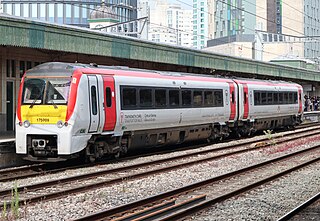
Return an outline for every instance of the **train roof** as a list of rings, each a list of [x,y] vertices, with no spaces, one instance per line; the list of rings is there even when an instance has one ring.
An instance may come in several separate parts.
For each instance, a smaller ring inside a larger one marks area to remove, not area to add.
[[[258,83],[275,84],[285,84],[300,85],[296,83],[278,80],[277,81],[273,80],[267,80],[253,79],[233,77],[227,77],[215,75],[210,75],[198,74],[179,72],[172,72],[151,70],[132,68],[127,67],[123,66],[105,66],[99,65],[92,63],[88,64],[76,63],[52,62],[47,62],[49,63],[44,63],[37,66],[31,69],[26,72],[26,76],[72,76],[73,72],[77,69],[83,69],[84,72],[89,71],[93,73],[97,73],[94,71],[98,69],[103,70],[109,69],[108,70],[120,71],[118,70],[127,71],[132,71],[139,74],[139,73],[144,75],[142,76],[146,76],[146,74],[154,75],[158,75],[172,77],[190,77],[195,80],[197,80],[192,77],[200,78],[198,79],[205,78],[209,78],[222,79],[225,81],[234,81],[238,83]],[[120,74],[118,73],[112,73],[115,74]],[[128,74],[124,76],[129,76]]]
[[[77,69],[83,69],[84,72],[88,71],[93,72],[97,69],[104,70],[108,69],[109,70],[113,70],[132,71],[137,73],[152,74],[160,75],[164,76],[181,77],[187,76],[202,77],[219,78],[228,79],[230,78],[212,75],[195,74],[191,73],[177,72],[162,71],[142,69],[135,68],[131,68],[124,66],[108,66],[98,65],[94,63],[87,64],[77,63],[52,62],[47,62],[49,63],[44,63],[37,66],[31,69],[26,72],[26,76],[68,76],[68,75],[72,76],[72,73]]]

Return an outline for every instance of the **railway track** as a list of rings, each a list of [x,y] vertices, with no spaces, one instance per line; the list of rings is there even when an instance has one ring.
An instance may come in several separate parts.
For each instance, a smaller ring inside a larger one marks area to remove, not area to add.
[[[68,163],[58,164],[45,164],[43,163],[39,164],[35,164],[21,167],[11,168],[0,170],[0,182],[6,182],[14,180],[32,177],[39,176],[47,174],[52,174],[68,170],[76,169],[78,168],[95,166],[104,164],[102,161],[97,163],[93,163],[84,165],[71,165],[71,167]],[[301,127],[299,131],[291,131],[286,134],[286,136],[293,135],[298,135],[309,131],[311,132],[320,129],[320,126],[316,126],[312,127],[308,124],[310,126]],[[141,154],[137,156],[131,156],[118,160],[118,162],[122,162],[130,160],[135,158],[148,156],[150,155],[163,154],[168,152],[172,152],[172,150],[164,150],[166,151],[152,152],[154,153]],[[271,140],[268,138],[262,138],[257,140],[252,141],[240,140],[238,145],[249,145],[253,143],[258,143],[262,145],[266,145]],[[177,150],[184,150],[193,149],[205,146],[206,144],[202,144],[190,147],[180,148]],[[198,154],[204,154],[208,152],[208,151],[203,152],[199,150]],[[275,138],[279,137],[278,133],[273,135],[274,139]],[[109,160],[108,163],[117,162],[114,160]],[[221,150],[229,147],[223,147],[219,149]],[[313,135],[318,133],[316,132],[311,134]],[[311,124],[314,125],[320,125],[318,124]]]
[[[315,220],[319,219],[320,215],[320,208],[319,210],[320,202],[320,192],[307,200],[277,220],[279,221],[298,220]],[[312,206],[314,206],[313,210],[315,211],[312,211]]]
[[[125,180],[139,178],[180,168],[197,164],[207,161],[211,161],[234,155],[251,151],[262,148],[266,148],[273,144],[265,142],[261,147],[261,145],[255,146],[248,146],[252,142],[256,143],[257,141],[243,143],[233,146],[202,150],[173,157],[122,167],[98,171],[93,173],[84,174],[65,178],[57,180],[53,180],[32,185],[21,186],[17,188],[20,196],[20,204],[25,204],[54,199],[74,193],[78,193],[82,191],[86,191],[113,184],[122,182]],[[305,131],[300,133],[300,136],[296,136],[296,133],[292,133],[292,137],[280,137],[274,141],[278,144],[285,142],[301,139],[301,137],[312,136],[320,133],[313,131]],[[2,202],[6,201],[8,206],[10,203],[12,189],[10,189],[0,191],[0,198]],[[2,208],[4,204],[0,204],[0,208]],[[213,156],[209,156],[209,154],[213,154]]]
[[[157,195],[141,200],[114,208],[105,210],[76,219],[77,220],[131,220],[175,220],[183,218],[209,207],[215,204],[259,187],[262,185],[312,164],[320,161],[320,145],[318,145],[304,150],[289,154],[269,160],[244,168],[196,183],[179,188]],[[164,206],[163,205],[174,200],[174,203]]]

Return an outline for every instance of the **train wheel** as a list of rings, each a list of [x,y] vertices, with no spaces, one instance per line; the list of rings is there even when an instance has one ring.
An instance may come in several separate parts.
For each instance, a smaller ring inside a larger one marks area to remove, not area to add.
[[[91,163],[95,162],[96,158],[95,149],[95,145],[91,144],[90,144],[86,147],[85,152],[85,162],[87,163]]]
[[[113,155],[115,159],[119,159],[121,155],[120,151],[118,152]]]

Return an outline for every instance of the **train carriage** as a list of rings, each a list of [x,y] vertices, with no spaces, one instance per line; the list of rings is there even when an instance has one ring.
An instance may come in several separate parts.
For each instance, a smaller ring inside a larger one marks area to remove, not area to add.
[[[302,113],[301,99],[302,89],[300,85],[282,82],[274,82],[228,79],[179,73],[132,69],[123,67],[97,67],[92,65],[74,64],[52,62],[40,65],[26,72],[21,84],[18,103],[16,130],[17,141],[16,146],[16,153],[24,155],[26,159],[37,161],[57,161],[77,157],[82,157],[92,161],[104,155],[118,155],[131,149],[142,148],[181,143],[194,140],[205,139],[210,140],[221,139],[233,132],[245,135],[259,129],[271,128],[299,124]],[[268,96],[272,96],[274,104],[269,103]],[[262,112],[268,104],[268,111]]]
[[[290,83],[282,81],[274,81],[248,80],[241,80],[235,79],[239,89],[240,99],[239,112],[239,122],[247,122],[245,129],[249,128],[253,131],[265,129],[272,129],[285,126],[292,126],[301,122],[301,117],[303,113],[303,105],[302,86],[294,83]]]

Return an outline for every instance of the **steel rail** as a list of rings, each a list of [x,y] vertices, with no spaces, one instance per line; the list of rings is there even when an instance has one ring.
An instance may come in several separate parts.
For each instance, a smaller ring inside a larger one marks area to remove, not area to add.
[[[120,206],[102,211],[94,213],[74,220],[80,221],[87,220],[99,220],[108,217],[114,218],[115,215],[127,211],[135,210],[142,207],[145,207],[149,204],[154,203],[158,201],[162,201],[166,199],[198,189],[202,188],[216,182],[231,178],[249,171],[254,170],[272,163],[278,162],[282,160],[287,160],[292,157],[320,148],[320,145],[316,145],[316,146],[303,150],[292,153],[269,160],[253,165],[244,168],[199,182],[176,189],[144,199]],[[193,213],[207,207],[212,205],[212,204],[226,199],[244,192],[277,178],[299,169],[306,166],[319,161],[320,157],[312,160],[281,172],[262,180],[255,182],[255,183],[241,188],[213,199],[207,200],[203,203],[197,205],[193,207],[187,209],[187,212],[173,214],[175,216],[167,220],[177,220],[177,219],[187,215],[191,212]]]
[[[291,211],[284,215],[276,221],[286,221],[290,219],[294,216],[298,214],[303,210],[315,202],[320,199],[320,192],[318,193],[301,204],[295,208],[291,210]]]
[[[26,167],[1,170],[0,171],[0,182],[4,182],[23,178],[32,177],[45,174],[51,173],[55,173],[63,171],[70,169],[73,169],[92,166],[101,165],[101,163],[94,163],[94,164],[71,166],[69,167],[62,166],[62,168],[53,169],[49,169],[50,167],[45,164],[39,164]],[[246,141],[236,144],[232,146],[225,146],[217,148],[206,150],[201,150],[193,153],[185,154],[180,156],[159,160],[153,161],[153,164],[159,164],[165,162],[169,160],[176,160],[182,157],[191,157],[195,155],[211,153],[215,151],[224,150],[254,143],[269,141],[269,138],[262,138],[257,140],[251,141]],[[316,131],[312,132],[313,130],[320,129],[320,127],[315,127],[313,128],[309,128],[306,130],[291,132],[285,135],[287,136],[291,135],[295,135],[311,132],[311,134],[303,136],[311,136],[320,133]],[[151,164],[150,162],[145,162],[147,163],[134,165],[127,167],[122,167],[123,170],[133,169]],[[108,170],[104,172],[102,171],[96,174],[92,173],[92,176],[97,176],[101,175],[106,172],[111,173],[119,171],[115,170]],[[68,182],[73,180],[75,178],[71,177],[66,179],[60,179],[58,183],[64,182]],[[33,189],[33,186],[23,186],[18,188],[18,191],[21,191],[23,189]],[[137,156],[133,157],[128,157],[118,161],[119,162],[123,162],[133,158],[136,158]],[[86,175],[81,176],[80,174],[76,179],[85,179],[90,178]],[[273,137],[277,139],[283,138],[279,134]],[[54,185],[55,181],[51,182],[53,183],[48,183],[48,185]],[[27,174],[28,168],[33,171],[28,173]],[[3,191],[0,191],[0,196],[4,194]],[[282,142],[277,141],[278,144],[287,141],[280,141]],[[39,186],[34,186],[34,188],[39,188]],[[296,137],[291,139],[297,139]],[[152,154],[157,154],[156,152]]]
[[[77,168],[93,166],[104,164],[104,163],[99,162],[97,163],[93,163],[85,165],[67,166],[64,165],[56,166],[56,164],[53,165],[53,169],[47,164],[42,163],[40,164],[25,166],[23,167],[11,168],[0,170],[0,182],[6,182],[14,180],[26,178],[33,177],[46,174],[51,174],[56,173],[70,169],[77,169]],[[163,150],[159,152],[155,152],[144,154],[133,156],[126,157],[122,159],[108,161],[108,163],[117,162],[122,162],[140,157],[142,157],[159,154],[162,154],[173,151],[171,150]],[[255,141],[247,141],[237,144],[242,145],[249,144],[255,142],[259,142],[268,141],[268,138],[262,138]],[[306,130],[291,132],[287,135],[303,133],[317,129],[317,128],[309,128]],[[201,144],[196,146],[176,149],[180,151],[188,149],[193,149],[206,146],[205,144]],[[308,124],[318,125],[314,123],[308,123]],[[275,138],[279,137],[277,134]],[[222,149],[227,147],[221,147]],[[303,129],[302,127],[298,129]],[[208,152],[204,152],[204,154],[206,153]],[[201,152],[198,153],[201,154]]]
[[[124,171],[129,171],[135,169],[140,169],[143,167],[148,167],[154,165],[160,164],[167,163],[171,161],[178,160],[189,157],[199,157],[200,154],[204,154],[216,152],[223,150],[235,148],[240,146],[245,146],[244,149],[239,150],[227,153],[220,154],[215,156],[202,158],[187,162],[154,170],[150,170],[146,172],[134,175],[130,175],[126,177],[122,177],[115,179],[107,181],[102,181],[96,185],[108,185],[123,181],[123,179],[131,178],[138,178],[162,172],[179,168],[183,166],[189,166],[203,162],[204,162],[238,154],[251,151],[272,145],[272,143],[264,143],[263,146],[259,146],[247,148],[248,143],[256,143],[256,141],[251,141],[249,142],[245,142],[245,144],[237,144],[232,146],[222,147],[190,153],[158,160],[147,162],[135,164],[128,166],[111,169],[102,170],[96,172],[73,176],[61,179],[53,180],[31,185],[17,187],[18,192],[37,190],[41,188],[50,187],[55,185],[59,185],[68,183],[74,181],[79,181],[92,178],[103,175],[109,175],[112,173],[118,173]],[[7,195],[11,195],[12,189],[8,189],[0,191],[0,197],[3,197]],[[295,137],[287,139],[284,139],[281,136],[281,140],[276,143],[278,144],[294,140],[302,138],[300,137]],[[319,134],[320,132],[317,131],[313,132],[306,134],[313,137],[314,134]],[[40,199],[47,198],[49,196],[45,196]],[[307,135],[302,133],[304,138]],[[85,188],[91,188],[90,185]],[[0,204],[1,209],[2,204]]]
[[[23,199],[23,197],[18,203],[29,203],[47,200],[58,198],[64,195],[68,194],[77,193],[82,191],[86,191],[92,189],[121,182],[125,179],[134,179],[143,177],[179,168],[196,164],[203,162],[220,158],[244,152],[253,150],[262,147],[260,146],[251,148],[223,154],[216,156],[199,159],[171,166],[169,166],[158,169],[151,170],[144,172],[136,174],[104,181],[101,181],[97,183],[84,185],[76,187],[66,190],[59,191],[52,193],[32,197]],[[116,168],[114,169],[76,176],[70,177],[63,179],[50,181],[33,185],[18,187],[16,191],[20,192],[20,198],[22,194],[30,191],[40,189],[40,188],[51,187],[54,185],[62,185],[72,181],[79,181],[81,176],[84,180],[84,178],[91,178],[105,174],[110,174],[111,171],[116,172],[137,168],[141,169],[141,165],[151,166],[147,161],[145,163],[133,165],[122,168]],[[0,196],[2,196],[5,202],[5,197],[10,197],[12,192],[11,188],[6,190],[0,191]],[[168,161],[168,159],[162,159],[155,162],[162,163]],[[3,208],[4,202],[0,206],[0,208]],[[173,159],[178,159],[174,156]],[[11,202],[7,202],[7,206],[8,204]],[[172,158],[168,158],[171,160]],[[154,161],[151,162],[154,163]]]

